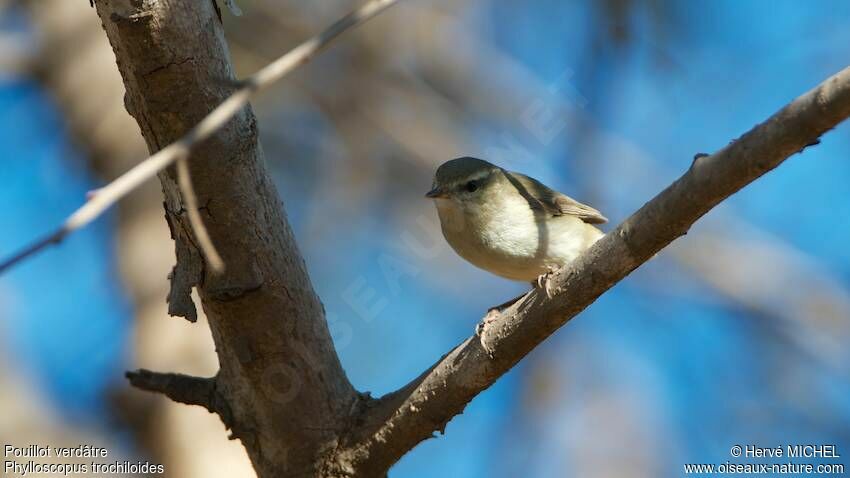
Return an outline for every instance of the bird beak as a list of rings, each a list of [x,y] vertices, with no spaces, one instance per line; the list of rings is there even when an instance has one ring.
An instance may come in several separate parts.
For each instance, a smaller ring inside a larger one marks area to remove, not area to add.
[[[447,194],[442,188],[436,187],[431,190],[425,194],[425,197],[434,199],[437,198],[443,198],[447,197]]]

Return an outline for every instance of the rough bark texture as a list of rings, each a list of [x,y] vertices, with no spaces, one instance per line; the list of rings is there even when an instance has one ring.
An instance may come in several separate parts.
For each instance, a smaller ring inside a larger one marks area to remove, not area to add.
[[[189,293],[196,286],[212,329],[221,368],[215,379],[216,409],[245,446],[260,476],[287,476],[311,474],[347,422],[359,397],[347,380],[332,345],[321,304],[312,287],[274,187],[266,173],[253,113],[248,107],[214,136],[194,150],[190,162],[192,177],[206,225],[228,268],[222,275],[207,274],[185,214],[173,168],[159,175],[165,196],[165,213],[176,244],[177,262],[171,277],[170,312],[192,320],[197,315]],[[97,11],[115,53],[127,92],[125,100],[128,111],[137,120],[151,152],[159,150],[184,133],[227,96],[226,80],[235,78],[219,20],[212,2],[105,0],[96,2]],[[181,386],[181,380],[172,380],[171,387]]]
[[[188,292],[196,286],[212,329],[221,368],[215,378],[205,379],[144,371],[129,375],[135,385],[217,412],[245,446],[259,476],[380,476],[407,451],[439,430],[471,400],[564,323],[686,230],[713,206],[774,167],[850,115],[850,70],[843,71],[714,155],[697,158],[688,172],[568,267],[546,279],[545,283],[482,328],[480,335],[469,338],[406,387],[377,401],[358,394],[347,380],[332,345],[321,305],[313,290],[276,193],[264,169],[253,114],[247,108],[213,138],[194,150],[191,161],[192,177],[210,234],[228,269],[222,275],[212,275],[205,268],[183,208],[172,170],[159,175],[165,195],[166,216],[176,243],[177,264],[172,275],[171,311],[192,320],[196,313]],[[151,152],[178,138],[225,97],[224,85],[233,75],[220,25],[212,1],[97,0],[97,10],[115,52],[127,91],[127,108],[138,121]]]
[[[115,64],[115,57],[97,16],[87,3],[62,0],[29,0],[24,3],[38,33],[38,51],[33,65],[36,76],[57,102],[77,144],[85,148],[88,165],[102,180],[112,180],[132,167],[148,151],[137,124],[124,108],[124,85]],[[168,281],[163,280],[174,263],[174,247],[163,214],[161,186],[154,180],[140,187],[119,204],[116,219],[116,258],[123,286],[134,308],[130,362],[162,370],[180,370],[186,373],[214,375],[218,367],[211,334],[175,320],[167,320],[167,304],[162,300],[168,294]],[[153,462],[163,464],[168,476],[183,477],[226,478],[252,475],[253,468],[240,442],[227,439],[227,433],[220,419],[199,408],[188,409],[181,404],[153,394],[139,393],[129,387],[117,387],[108,394],[115,420],[123,422],[131,431],[136,449]],[[206,328],[207,318],[200,317]]]

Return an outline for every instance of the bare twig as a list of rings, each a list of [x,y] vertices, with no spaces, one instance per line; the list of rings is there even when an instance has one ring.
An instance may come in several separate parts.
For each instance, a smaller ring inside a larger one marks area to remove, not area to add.
[[[63,226],[57,230],[51,233],[46,236],[35,241],[25,247],[17,253],[1,262],[0,263],[0,272],[4,271],[50,245],[57,244],[62,241],[67,234],[71,232]]]
[[[52,244],[60,242],[64,237],[88,224],[130,192],[182,157],[187,157],[192,147],[212,135],[247,104],[252,95],[283,77],[311,59],[337,37],[346,31],[363,23],[398,1],[396,0],[372,0],[345,16],[317,35],[293,49],[240,83],[238,89],[182,137],[149,157],[107,185],[98,190],[97,194],[67,218],[64,224],[49,236],[49,240],[40,240],[30,244],[0,263],[0,273],[29,256]]]
[[[789,104],[769,119],[716,153],[696,159],[686,173],[568,266],[552,275],[551,298],[540,288],[534,289],[486,325],[479,335],[468,338],[408,385],[384,398],[367,412],[364,427],[354,432],[352,446],[343,453],[353,467],[365,475],[384,471],[418,443],[440,430],[478,394],[487,388],[541,342],[621,280],[671,242],[686,233],[693,223],[727,197],[774,168],[850,116],[850,68],[846,68]]]
[[[198,242],[199,247],[212,271],[218,273],[224,271],[224,263],[216,249],[203,222],[198,209],[197,199],[192,184],[188,163],[188,158],[178,158],[176,165],[178,183],[181,191],[184,205],[190,222]]]

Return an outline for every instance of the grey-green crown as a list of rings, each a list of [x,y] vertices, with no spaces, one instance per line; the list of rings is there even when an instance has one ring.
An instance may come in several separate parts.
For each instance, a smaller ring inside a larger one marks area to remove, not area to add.
[[[437,185],[447,185],[467,180],[471,178],[479,178],[484,177],[495,171],[498,171],[500,168],[484,160],[471,157],[463,157],[450,160],[444,163],[436,170],[435,181]]]

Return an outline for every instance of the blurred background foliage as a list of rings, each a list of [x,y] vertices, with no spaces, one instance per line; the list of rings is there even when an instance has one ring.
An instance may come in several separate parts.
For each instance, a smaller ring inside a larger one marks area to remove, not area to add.
[[[475,155],[532,175],[599,209],[617,224],[687,169],[695,153],[714,151],[845,65],[850,57],[850,3],[781,1],[537,0],[527,2],[408,0],[336,43],[328,52],[254,100],[267,160],[328,316],[343,364],[355,386],[379,396],[407,382],[471,332],[486,308],[524,291],[525,286],[487,275],[457,258],[443,242],[432,205],[422,197],[438,164],[456,156]],[[846,124],[710,213],[693,230],[608,293],[471,404],[440,437],[421,444],[391,471],[391,476],[540,477],[681,476],[684,462],[726,462],[733,444],[831,443],[850,455],[850,358],[846,345],[850,336],[850,194],[850,138]],[[211,414],[126,388],[122,370],[139,367],[211,375],[217,367],[208,328],[165,316],[166,277],[175,259],[162,214],[159,184],[150,184],[94,225],[0,278],[0,441],[16,443],[107,443],[117,453],[164,462],[169,476],[251,476],[244,453]],[[123,87],[97,16],[85,0],[0,0],[0,176],[0,253],[6,254],[54,226],[84,200],[85,192],[115,177],[147,154],[135,124],[123,109]],[[237,72],[245,77],[355,6],[350,0],[308,1],[240,0],[244,16],[223,18]]]

